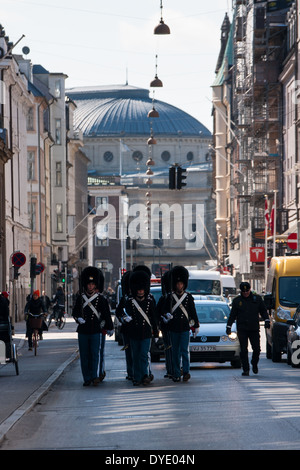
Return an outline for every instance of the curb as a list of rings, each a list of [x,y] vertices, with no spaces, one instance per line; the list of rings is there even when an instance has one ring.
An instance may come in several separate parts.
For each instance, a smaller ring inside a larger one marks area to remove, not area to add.
[[[47,379],[45,383],[38,388],[35,392],[31,394],[29,398],[18,408],[5,420],[1,423],[0,428],[0,445],[5,438],[6,434],[13,426],[20,419],[31,410],[42,397],[46,394],[50,387],[62,374],[67,367],[79,357],[78,349],[62,365]]]

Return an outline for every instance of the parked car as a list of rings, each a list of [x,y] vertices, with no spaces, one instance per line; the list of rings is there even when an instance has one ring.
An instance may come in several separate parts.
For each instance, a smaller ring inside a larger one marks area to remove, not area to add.
[[[287,363],[293,367],[300,367],[300,308],[299,305],[292,319],[287,319],[287,323],[289,326],[287,332]]]
[[[229,335],[226,334],[226,327],[227,321],[230,311],[228,304],[222,301],[204,300],[195,300],[195,305],[200,325],[199,332],[195,339],[191,334],[190,343],[190,362],[214,362],[221,363],[230,362],[234,368],[241,368],[240,355],[240,346],[236,331],[235,322],[232,327],[232,333]]]

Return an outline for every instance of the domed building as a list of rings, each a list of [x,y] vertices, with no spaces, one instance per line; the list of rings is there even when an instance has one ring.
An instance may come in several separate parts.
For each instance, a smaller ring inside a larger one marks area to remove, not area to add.
[[[96,208],[90,220],[90,233],[94,235],[89,239],[89,261],[106,271],[108,280],[113,283],[120,275],[120,269],[129,269],[135,264],[145,264],[157,274],[171,264],[202,265],[206,260],[215,258],[215,205],[212,197],[212,165],[208,146],[212,143],[210,131],[193,117],[176,107],[161,101],[152,100],[148,90],[126,85],[73,88],[68,90],[67,95],[76,103],[75,126],[83,132],[84,150],[90,161],[88,168],[88,182],[90,209]],[[183,168],[186,172],[185,186],[181,189],[169,190],[169,169],[173,166]]]

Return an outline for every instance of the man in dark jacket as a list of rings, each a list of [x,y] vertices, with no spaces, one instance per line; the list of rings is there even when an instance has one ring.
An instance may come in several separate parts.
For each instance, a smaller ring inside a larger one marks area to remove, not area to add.
[[[10,328],[9,321],[9,306],[7,300],[3,294],[3,292],[0,296],[0,340],[4,342],[6,346],[6,357],[9,358],[10,356],[10,341],[9,326]]]
[[[84,381],[83,385],[86,386],[91,384],[96,385],[99,383],[98,371],[100,343],[100,335],[104,329],[109,335],[113,335],[113,326],[108,301],[102,294],[104,285],[104,277],[102,271],[91,266],[84,269],[81,275],[82,292],[77,296],[72,315],[78,324],[77,328],[81,367],[81,369]]]
[[[226,333],[230,335],[232,323],[233,324],[235,320],[237,324],[237,332],[240,344],[240,354],[243,370],[242,376],[248,376],[250,367],[249,365],[248,352],[248,341],[250,341],[253,350],[251,362],[253,373],[258,374],[258,364],[260,353],[260,315],[265,321],[265,328],[270,328],[270,322],[267,310],[261,297],[258,295],[251,292],[251,285],[247,282],[242,282],[240,285],[241,294],[233,299],[231,310],[227,323]]]

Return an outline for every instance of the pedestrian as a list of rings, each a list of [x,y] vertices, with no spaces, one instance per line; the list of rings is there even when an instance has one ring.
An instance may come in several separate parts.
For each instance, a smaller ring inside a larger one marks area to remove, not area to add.
[[[243,369],[242,376],[249,376],[249,370],[250,370],[248,354],[248,342],[249,340],[252,347],[252,361],[251,359],[252,369],[254,374],[258,374],[258,365],[260,353],[260,315],[265,321],[265,328],[270,328],[270,320],[267,311],[261,296],[251,291],[251,286],[249,282],[242,282],[240,285],[240,295],[239,295],[233,299],[230,314],[227,323],[226,334],[230,335],[232,323],[233,324],[235,320],[237,324],[237,333],[240,344],[240,357]]]
[[[125,308],[125,304],[130,295],[129,279],[132,271],[126,271],[123,275],[121,279],[121,287],[122,295],[120,301],[116,307],[115,314],[121,324],[120,332],[122,336],[123,342],[123,350],[125,351],[126,369],[127,373],[126,380],[133,380],[133,367],[132,354],[130,346],[130,338],[128,333],[130,317],[126,313]]]
[[[169,329],[172,348],[173,376],[172,378],[174,382],[180,382],[181,378],[181,362],[182,360],[183,377],[183,381],[187,382],[190,378],[189,340],[190,336],[190,330],[192,327],[195,337],[199,329],[199,323],[195,307],[193,296],[187,292],[189,274],[187,269],[183,266],[175,266],[170,273],[170,279],[172,292],[167,295],[164,310],[165,316],[169,319],[167,324]]]
[[[43,300],[47,313],[48,311],[48,310],[51,304],[50,298],[46,295],[45,291],[43,289],[42,294],[42,302]]]
[[[2,291],[1,295],[4,299],[5,297],[5,299],[9,306],[10,303],[9,298],[10,293],[7,291]]]
[[[82,290],[77,296],[72,314],[78,325],[77,329],[81,368],[83,379],[83,385],[87,386],[91,384],[96,385],[100,382],[98,375],[100,340],[100,335],[105,328],[109,335],[113,335],[113,324],[107,299],[102,295],[104,284],[104,277],[102,271],[96,267],[89,266],[83,270],[80,278],[81,282]]]
[[[159,330],[162,332],[165,354],[165,361],[166,371],[165,378],[173,378],[174,374],[173,372],[172,349],[170,333],[168,326],[168,322],[172,315],[169,312],[170,308],[165,308],[165,304],[171,291],[170,278],[170,272],[168,271],[162,275],[161,279],[161,283],[162,295],[157,303],[157,322]]]
[[[6,358],[10,358],[11,354],[10,341],[10,334],[9,313],[9,305],[6,298],[5,297],[2,291],[2,295],[0,295],[0,340],[4,342],[6,346]]]
[[[39,315],[43,313],[46,317],[46,308],[40,296],[40,290],[35,290],[32,295],[27,302],[24,310],[26,321],[26,336],[28,339],[28,349],[32,351],[32,339],[33,329],[31,328],[29,312],[33,315]],[[47,327],[43,318],[42,326],[39,330],[39,337],[41,341],[43,338],[43,331],[47,331]]]
[[[158,331],[156,321],[155,303],[150,295],[150,277],[144,270],[132,272],[129,278],[129,286],[131,294],[129,298],[125,301],[125,309],[124,316],[129,315],[128,328],[128,333],[130,340],[130,346],[132,354],[133,370],[133,385],[146,385],[151,382],[149,362],[149,357],[152,335],[158,339]]]

